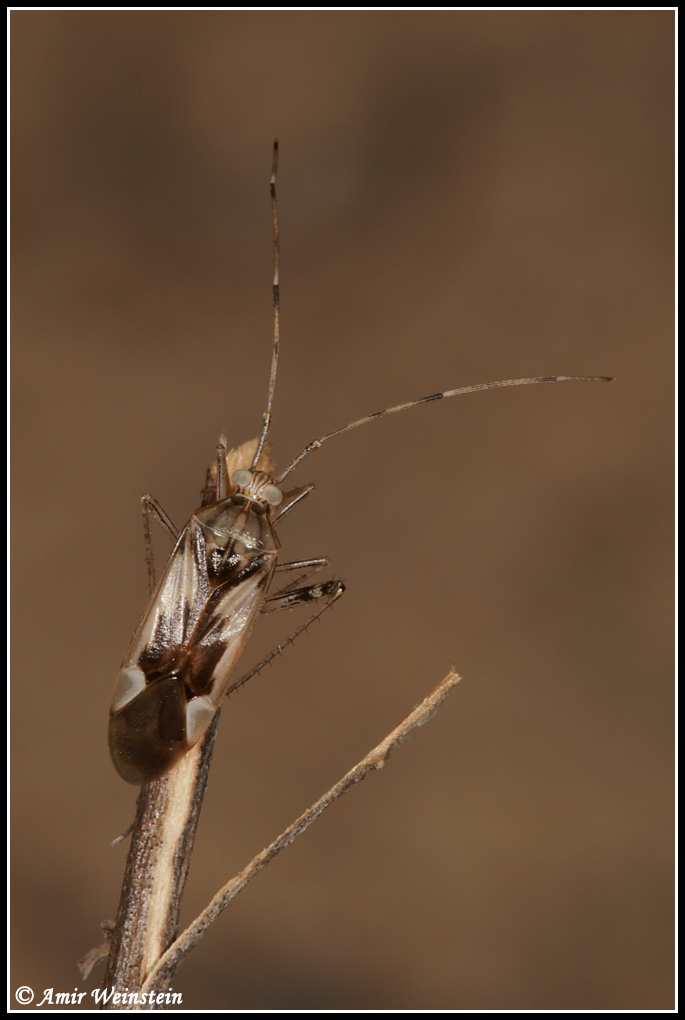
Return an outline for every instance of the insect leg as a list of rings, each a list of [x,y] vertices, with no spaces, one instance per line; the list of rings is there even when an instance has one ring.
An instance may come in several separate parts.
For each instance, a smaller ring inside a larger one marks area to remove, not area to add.
[[[150,517],[154,515],[174,542],[178,539],[179,532],[159,502],[149,494],[145,494],[141,499],[141,506],[148,578],[150,593],[154,591],[156,581],[154,564],[153,547],[150,525]]]
[[[310,601],[320,598],[326,598],[325,604],[273,650],[260,662],[228,687],[226,695],[236,690],[257,674],[286,648],[290,645],[330,608],[345,591],[344,583],[338,579],[319,585],[312,586],[309,590],[318,589],[320,593],[302,598],[301,602]],[[304,592],[309,589],[300,589]]]
[[[284,571],[289,571],[301,569],[312,568],[312,573],[324,566],[328,565],[329,561],[327,557],[316,558],[305,560],[287,562],[278,564],[275,569],[275,572]]]
[[[278,513],[273,521],[274,525],[278,524],[285,516],[291,510],[303,499],[311,493],[315,487],[313,483],[308,484],[294,489],[284,494],[282,505],[278,509]]]
[[[290,562],[277,565],[276,571],[293,571],[298,570],[303,571],[290,582],[266,598],[260,612],[267,613],[289,606],[283,605],[268,605],[279,601],[284,596],[294,591],[295,588],[301,586],[303,582],[313,576],[328,565],[329,561],[326,557],[322,558]]]
[[[344,586],[338,578],[328,581],[296,588],[289,586],[265,600],[261,612],[265,614],[286,609],[291,609],[306,603],[328,598],[342,594],[339,589]]]

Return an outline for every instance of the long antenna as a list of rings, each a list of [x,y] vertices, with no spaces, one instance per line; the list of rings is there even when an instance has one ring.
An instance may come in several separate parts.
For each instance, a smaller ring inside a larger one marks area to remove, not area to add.
[[[270,181],[270,191],[272,211],[274,247],[273,302],[273,344],[269,387],[266,408],[263,415],[263,424],[261,433],[251,465],[252,471],[256,469],[266,441],[272,418],[272,407],[276,382],[279,352],[280,334],[280,300],[279,281],[280,251],[278,213],[276,191],[276,180],[278,165],[278,140],[274,139],[273,150],[272,171]]]
[[[330,438],[364,425],[383,416],[403,411],[431,401],[487,390],[509,387],[568,381],[591,382],[612,382],[614,377],[546,376],[505,380],[475,384],[437,393],[407,402],[373,413],[339,428],[309,443],[281,474],[276,481],[277,486],[311,453],[319,448]]]

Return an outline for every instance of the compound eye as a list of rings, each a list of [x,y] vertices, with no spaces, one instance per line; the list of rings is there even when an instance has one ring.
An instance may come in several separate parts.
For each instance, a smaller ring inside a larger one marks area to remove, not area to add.
[[[252,472],[246,469],[238,469],[233,474],[231,480],[233,485],[239,488],[243,488],[250,485],[252,478]]]
[[[276,485],[268,484],[262,489],[261,495],[270,505],[276,507],[282,503],[283,495],[280,489]]]

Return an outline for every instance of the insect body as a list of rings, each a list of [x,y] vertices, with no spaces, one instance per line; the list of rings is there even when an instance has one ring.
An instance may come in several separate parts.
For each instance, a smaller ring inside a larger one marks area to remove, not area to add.
[[[276,479],[266,446],[277,371],[280,331],[279,288],[279,238],[275,186],[278,149],[275,143],[271,190],[274,237],[274,334],[268,399],[260,439],[239,449],[232,463],[220,444],[216,467],[204,492],[203,504],[181,532],[122,663],[110,708],[109,745],[117,772],[130,783],[142,783],[165,774],[203,736],[227,693],[245,680],[232,681],[233,673],[256,618],[267,602],[283,608],[305,601],[323,600],[324,608],[344,591],[341,582],[334,581],[297,590],[290,584],[271,597],[269,590],[276,569],[305,568],[310,572],[326,563],[324,559],[277,565],[280,546],[273,525],[314,488],[310,486],[282,495],[281,482],[311,453],[329,439],[381,417],[439,399],[490,389],[560,381],[611,381],[606,377],[544,376],[478,384],[444,391],[388,408],[345,425],[309,443]]]
[[[202,737],[224,698],[229,680],[271,583],[280,547],[269,513],[283,497],[266,472],[242,470],[233,473],[234,494],[195,512],[180,535],[147,611],[136,631],[118,677],[111,706],[110,747],[117,770],[128,782],[139,783],[165,772]]]

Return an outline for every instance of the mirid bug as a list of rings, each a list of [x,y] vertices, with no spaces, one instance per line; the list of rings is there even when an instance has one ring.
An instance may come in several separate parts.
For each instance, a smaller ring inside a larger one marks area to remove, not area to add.
[[[321,559],[279,564],[280,546],[274,525],[314,488],[311,484],[284,494],[282,483],[309,454],[330,439],[381,417],[444,398],[490,389],[565,381],[610,381],[610,377],[544,376],[490,382],[451,389],[393,406],[346,424],[309,443],[276,478],[266,442],[270,428],[280,343],[279,232],[275,184],[279,147],[275,141],[270,186],[274,239],[273,309],[273,345],[267,402],[260,437],[227,454],[224,441],[219,444],[216,463],[209,473],[201,505],[183,529],[155,587],[148,519],[153,512],[171,533],[174,529],[158,503],[144,496],[143,504],[151,598],[124,657],[110,707],[109,744],[114,766],[125,781],[138,784],[163,776],[202,737],[228,692],[246,680],[232,678],[258,613],[268,607],[281,608],[309,601],[323,601],[324,610],[343,592],[342,582],[335,581],[298,588],[293,584],[269,595],[276,570],[314,571],[327,563]]]

